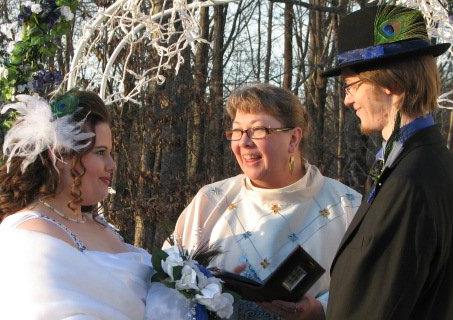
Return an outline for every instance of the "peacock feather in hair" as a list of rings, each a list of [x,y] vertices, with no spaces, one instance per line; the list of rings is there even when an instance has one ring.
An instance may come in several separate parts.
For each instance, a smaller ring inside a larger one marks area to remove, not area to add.
[[[51,102],[51,109],[54,116],[58,118],[67,115],[74,114],[77,108],[79,101],[79,100],[77,96],[73,94],[72,90],[70,91]]]
[[[421,39],[429,41],[424,20],[420,11],[404,7],[392,5],[382,5],[377,12],[374,25],[374,41],[375,45],[395,42],[412,39]]]

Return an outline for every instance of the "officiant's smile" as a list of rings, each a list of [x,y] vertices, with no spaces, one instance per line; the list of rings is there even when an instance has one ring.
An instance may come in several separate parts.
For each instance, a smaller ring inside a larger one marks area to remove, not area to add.
[[[298,180],[303,176],[304,172],[300,164],[301,160],[300,156],[296,158],[297,146],[301,139],[302,129],[298,127],[293,128],[282,125],[282,122],[273,116],[264,112],[250,113],[238,110],[234,119],[231,130],[226,131],[226,138],[231,141],[231,148],[241,169],[250,179],[255,186],[265,188],[277,188],[285,186]],[[293,171],[290,170],[289,165],[291,157],[294,164]]]

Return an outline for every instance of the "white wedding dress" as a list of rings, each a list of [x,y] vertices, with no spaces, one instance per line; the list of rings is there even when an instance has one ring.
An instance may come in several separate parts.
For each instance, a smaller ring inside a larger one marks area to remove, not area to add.
[[[77,249],[63,241],[42,233],[16,228],[22,223],[30,219],[43,218],[38,213],[30,211],[17,213],[5,218],[0,227],[0,319],[37,320],[139,320],[186,319],[190,310],[188,301],[176,291],[168,288],[159,283],[149,283],[153,272],[151,261],[151,255],[145,250],[127,244],[129,252],[113,253],[86,250],[80,241],[75,242]],[[70,230],[59,225],[75,240]]]

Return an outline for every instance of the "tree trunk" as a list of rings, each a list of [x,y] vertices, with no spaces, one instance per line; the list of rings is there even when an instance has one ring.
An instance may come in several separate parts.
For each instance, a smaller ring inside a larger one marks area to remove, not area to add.
[[[291,91],[292,81],[292,71],[293,67],[292,60],[292,55],[293,47],[292,49],[293,26],[293,16],[294,14],[293,9],[293,5],[286,2],[284,12],[284,58],[283,87]]]
[[[209,45],[200,41],[197,47],[197,51],[195,56],[194,69],[193,102],[191,105],[192,108],[188,118],[187,161],[187,176],[189,181],[195,179],[200,173],[202,167],[203,141],[203,136],[206,108],[207,108],[205,99],[207,83],[208,57],[209,49]],[[204,7],[200,9],[200,24],[201,34],[204,39],[208,39],[209,33],[209,7]]]
[[[340,88],[336,83],[335,87],[336,97],[334,95],[334,100],[335,104],[334,109],[337,110],[338,117],[337,124],[338,143],[337,144],[337,169],[336,176],[338,180],[344,182],[343,175],[344,161],[345,158],[344,153],[344,109],[342,105],[342,97]]]
[[[313,126],[313,130],[310,149],[313,162],[319,167],[323,173],[324,167],[324,153],[325,149],[324,139],[326,100],[327,79],[321,76],[320,66],[324,65],[326,52],[324,44],[324,39],[326,35],[326,31],[328,24],[326,13],[312,10],[309,15],[309,26],[310,30],[309,41],[309,50],[307,60],[309,64],[309,77],[305,87],[306,101],[307,109],[311,117]],[[325,5],[325,0],[314,0],[309,2],[314,5]]]
[[[257,59],[256,57],[257,64],[256,77],[257,81],[260,81],[261,67],[261,20],[262,16],[261,11],[261,2],[258,2],[257,5],[258,11],[257,30]]]
[[[264,71],[264,82],[269,84],[270,65],[272,49],[272,37],[273,15],[273,2],[268,2],[269,9],[268,10],[268,18],[267,31],[266,52]]]
[[[210,85],[209,89],[210,93],[208,117],[208,129],[205,136],[205,144],[209,147],[205,155],[210,179],[214,181],[222,177],[223,171],[223,167],[219,160],[223,158],[223,138],[222,134],[223,128],[223,67],[224,39],[226,15],[226,8],[217,5],[214,9],[214,19],[212,58],[212,68]]]

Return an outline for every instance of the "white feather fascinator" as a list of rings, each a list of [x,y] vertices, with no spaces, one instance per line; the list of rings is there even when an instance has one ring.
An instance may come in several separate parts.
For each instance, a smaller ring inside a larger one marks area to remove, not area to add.
[[[84,121],[76,122],[73,119],[73,114],[68,114],[58,117],[52,110],[51,105],[41,97],[26,95],[19,95],[15,97],[18,102],[9,104],[4,106],[1,111],[2,114],[11,109],[16,110],[19,114],[16,121],[6,134],[3,146],[3,153],[7,158],[7,171],[8,171],[13,157],[22,157],[24,158],[21,164],[21,171],[24,173],[29,164],[33,163],[41,152],[48,149],[51,154],[54,166],[58,155],[62,153],[79,152],[89,145],[91,141],[86,141],[94,136],[94,133],[86,133],[81,131],[81,127]]]

